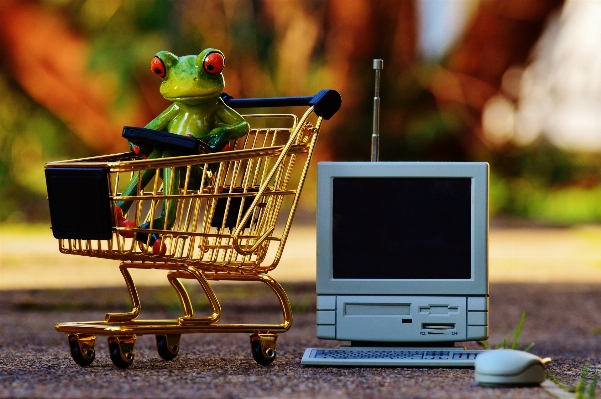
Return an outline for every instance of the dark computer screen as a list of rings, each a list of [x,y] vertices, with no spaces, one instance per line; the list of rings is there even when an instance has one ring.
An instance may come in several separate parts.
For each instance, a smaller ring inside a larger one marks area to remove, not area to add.
[[[345,178],[334,178],[333,187],[333,228],[332,233],[333,279],[471,279],[471,225],[472,182],[470,178],[408,178],[404,177],[368,178]]]

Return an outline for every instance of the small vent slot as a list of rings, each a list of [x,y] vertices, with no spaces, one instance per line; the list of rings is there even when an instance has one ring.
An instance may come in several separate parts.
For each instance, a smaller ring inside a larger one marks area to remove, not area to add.
[[[438,323],[422,323],[422,329],[439,330],[450,330],[455,328],[455,324],[449,323],[444,324]]]

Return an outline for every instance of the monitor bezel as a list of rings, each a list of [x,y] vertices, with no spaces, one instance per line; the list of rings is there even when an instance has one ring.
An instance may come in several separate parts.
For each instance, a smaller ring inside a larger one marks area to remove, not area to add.
[[[488,188],[489,166],[484,162],[319,162],[318,167],[317,210],[317,294],[323,295],[488,295]],[[402,177],[429,177],[470,178],[472,182],[472,204],[471,217],[472,234],[471,279],[334,279],[332,263],[332,229],[333,179],[346,177],[363,178]]]

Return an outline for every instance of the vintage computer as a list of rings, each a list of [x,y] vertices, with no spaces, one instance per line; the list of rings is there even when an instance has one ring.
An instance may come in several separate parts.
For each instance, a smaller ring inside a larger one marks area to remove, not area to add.
[[[455,346],[455,342],[485,340],[488,336],[488,164],[481,162],[323,162],[318,164],[317,225],[317,338],[351,342],[338,348],[307,348],[302,360],[302,365],[380,366],[472,366],[479,351]]]

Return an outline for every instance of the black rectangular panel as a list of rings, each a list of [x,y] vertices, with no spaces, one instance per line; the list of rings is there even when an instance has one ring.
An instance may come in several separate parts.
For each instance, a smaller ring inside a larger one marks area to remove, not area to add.
[[[229,208],[228,207],[228,198],[218,198],[215,208],[213,216],[211,220],[211,227],[221,228],[222,226],[231,229],[236,227],[236,224],[243,198],[241,197],[230,197]],[[241,216],[239,217],[243,218],[255,198],[245,197]],[[250,217],[243,228],[247,228],[250,226],[251,220]],[[226,207],[227,211],[227,216],[226,213]],[[224,217],[225,219],[225,225],[224,222]]]
[[[111,209],[109,188],[108,171],[102,168],[47,168],[45,172],[52,228],[54,237],[60,239],[110,239],[112,235]]]
[[[146,142],[153,144],[153,147],[159,149],[173,149],[185,154],[200,154],[212,152],[210,147],[202,141],[193,137],[179,135],[173,133],[138,127],[124,126],[122,133],[123,137],[134,143],[139,144]]]
[[[333,279],[471,279],[471,210],[472,194],[470,178],[429,178],[391,177],[387,178],[335,178],[333,184],[333,229],[332,233]]]

